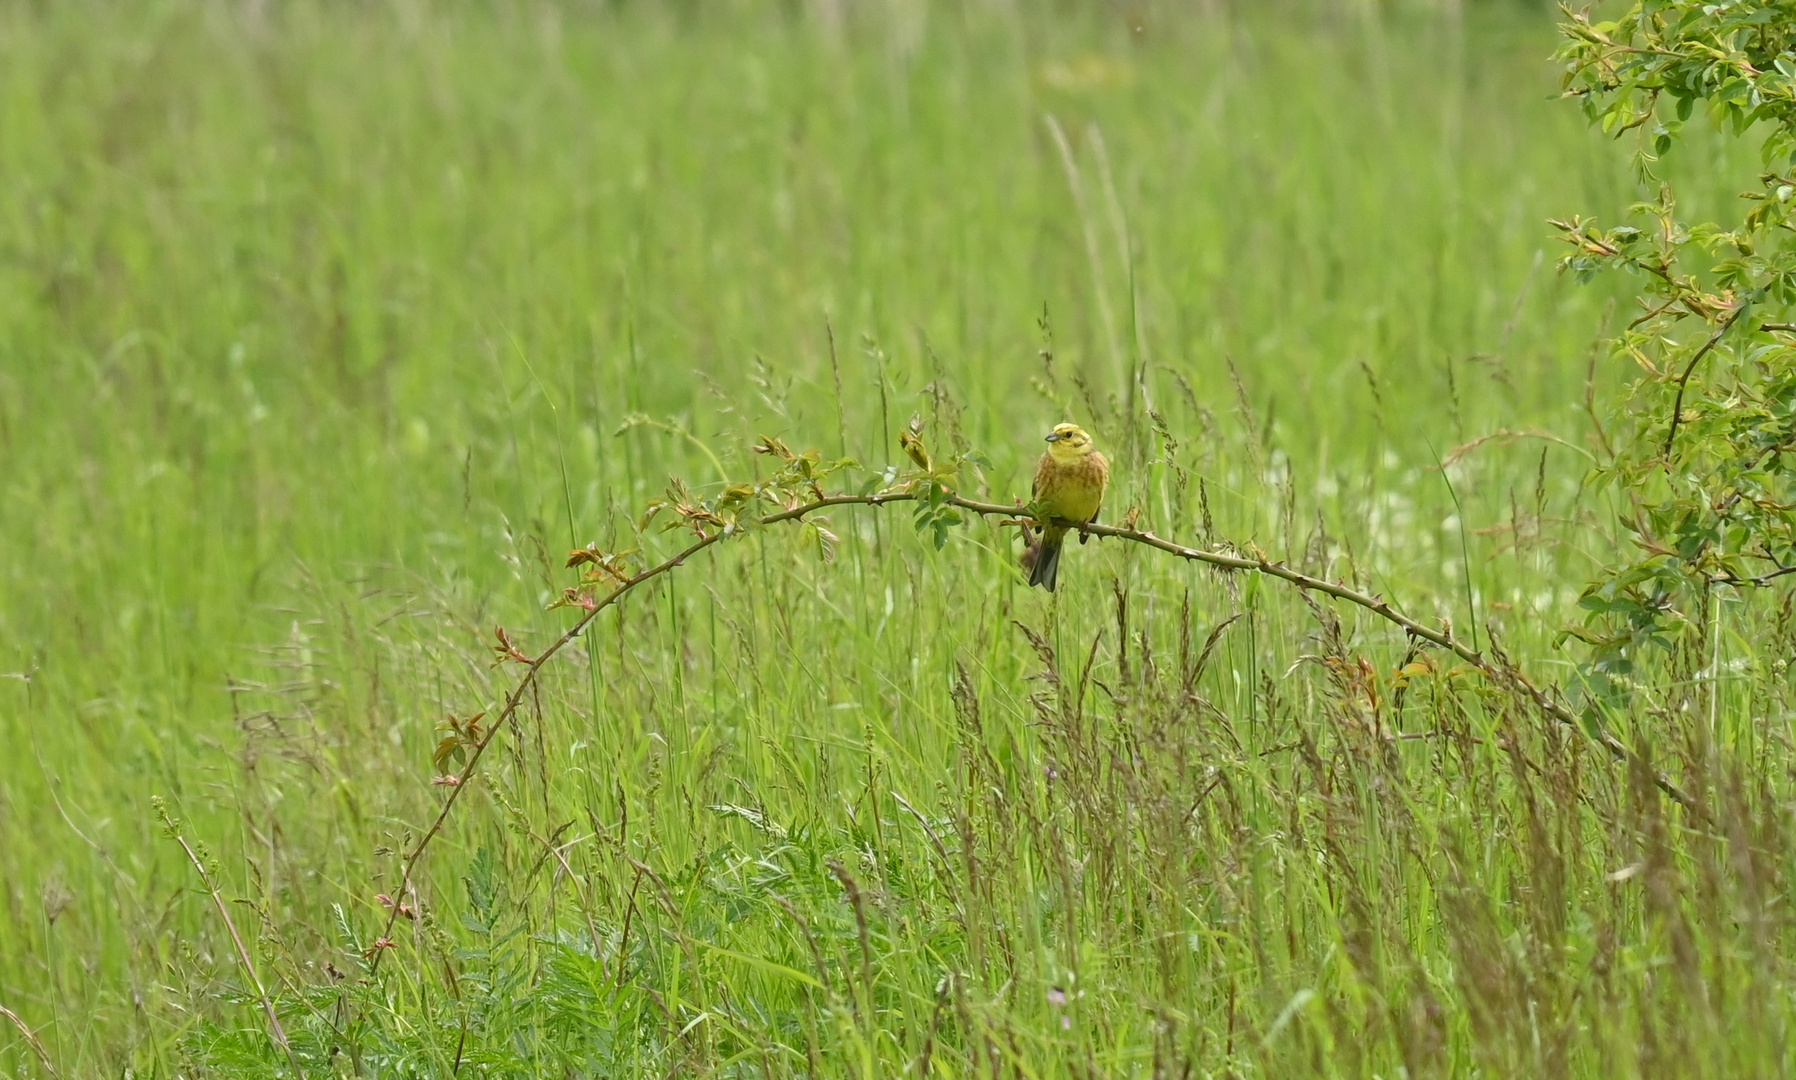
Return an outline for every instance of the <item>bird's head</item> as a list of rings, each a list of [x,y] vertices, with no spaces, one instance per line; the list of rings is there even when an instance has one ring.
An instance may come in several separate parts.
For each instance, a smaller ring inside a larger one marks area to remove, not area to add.
[[[1063,423],[1058,425],[1045,437],[1049,445],[1049,453],[1058,459],[1069,460],[1084,457],[1096,448],[1089,434],[1083,428],[1071,423]]]

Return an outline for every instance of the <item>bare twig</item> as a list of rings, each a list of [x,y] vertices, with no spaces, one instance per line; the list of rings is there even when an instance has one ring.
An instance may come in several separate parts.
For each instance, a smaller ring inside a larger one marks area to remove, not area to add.
[[[1451,652],[1493,681],[1523,696],[1554,720],[1583,732],[1584,728],[1576,715],[1514,667],[1467,645],[1446,629],[1434,630],[1403,614],[1381,597],[1295,571],[1281,563],[1229,555],[1186,547],[1139,530],[1094,524],[1087,527],[1092,535],[1113,537],[1146,545],[1176,556],[1225,569],[1256,571],[1285,581],[1303,590],[1317,592],[1354,604],[1403,629],[1409,635]],[[1634,753],[1612,733],[1598,732],[1594,737],[1618,760],[1633,761]],[[1697,810],[1692,799],[1663,775],[1654,774],[1659,789],[1688,810]],[[984,514],[1006,508],[985,508],[990,504],[970,504],[957,500],[957,504]]]
[[[1722,584],[1738,587],[1762,587],[1779,578],[1796,573],[1796,566],[1787,566],[1777,562],[1777,569],[1757,576],[1746,576],[1730,573],[1711,575],[1709,581],[1714,584]]]
[[[1692,357],[1679,379],[1677,392],[1662,456],[1669,460],[1681,419],[1682,405],[1688,380],[1699,362],[1709,353],[1726,333],[1742,316],[1748,309],[1750,305],[1742,301],[1731,316],[1719,325]]]

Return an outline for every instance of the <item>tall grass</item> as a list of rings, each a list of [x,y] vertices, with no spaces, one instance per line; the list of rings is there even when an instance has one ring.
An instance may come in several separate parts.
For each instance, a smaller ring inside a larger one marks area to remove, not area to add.
[[[1555,278],[1545,218],[1629,202],[1621,159],[1551,98],[1551,19],[1531,7],[957,8],[224,5],[13,5],[0,13],[0,568],[0,792],[0,1007],[0,1071],[25,1075],[247,1075],[289,1071],[204,883],[155,817],[156,795],[200,842],[303,1069],[383,1075],[1773,1076],[1789,1069],[1788,605],[1746,621],[1719,611],[1710,636],[1619,729],[1651,759],[1618,768],[1600,748],[1355,612],[1105,542],[1070,551],[1057,600],[1022,587],[1009,534],[972,523],[938,551],[896,511],[833,514],[834,561],[794,529],[732,541],[621,606],[555,663],[406,893],[398,866],[443,797],[431,759],[441,721],[491,708],[510,676],[488,665],[493,624],[536,646],[566,626],[564,552],[618,537],[672,474],[702,486],[756,475],[758,434],[884,466],[913,413],[936,448],[984,452],[983,497],[1023,495],[1042,431],[1068,415],[1089,425],[1118,462],[1108,513],[1197,544],[1233,543],[1370,589],[1500,647],[1546,681],[1566,671],[1552,636],[1608,542],[1610,514],[1581,493],[1595,403],[1622,373],[1586,368],[1608,297]],[[1754,168],[1721,146],[1687,167],[1720,199]],[[1659,798],[1648,767],[1671,769],[1701,803],[1688,815]],[[371,980],[387,900],[410,910]]]

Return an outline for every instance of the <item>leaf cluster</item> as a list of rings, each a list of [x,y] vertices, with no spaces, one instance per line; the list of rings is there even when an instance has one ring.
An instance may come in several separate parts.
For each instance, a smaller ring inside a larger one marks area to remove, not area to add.
[[[900,444],[917,469],[902,476],[896,474],[873,478],[869,483],[891,489],[896,485],[917,494],[913,522],[918,532],[927,535],[938,551],[945,546],[950,529],[963,523],[965,518],[952,504],[953,497],[959,493],[963,470],[968,467],[989,467],[989,462],[975,450],[938,460],[930,453],[922,438],[923,425],[920,417],[914,415],[905,428],[900,431]]]
[[[1670,646],[1682,629],[1700,620],[1714,586],[1762,587],[1796,567],[1796,371],[1796,338],[1785,314],[1796,298],[1796,8],[1779,0],[1704,3],[1693,0],[1638,0],[1616,19],[1601,21],[1566,8],[1564,93],[1579,100],[1593,125],[1616,137],[1633,134],[1635,173],[1656,195],[1631,207],[1625,224],[1605,225],[1579,218],[1553,222],[1570,248],[1559,267],[1585,281],[1600,272],[1621,271],[1639,279],[1638,314],[1609,342],[1612,356],[1635,370],[1616,408],[1617,436],[1595,479],[1621,493],[1626,507],[1620,519],[1632,553],[1590,585],[1581,599],[1587,624],[1569,633],[1594,646],[1592,668],[1606,677],[1628,674],[1646,646]],[[1731,137],[1756,139],[1763,171],[1732,221],[1690,220],[1679,211],[1676,187],[1661,176],[1661,160],[1679,144],[1699,105],[1712,126]]]
[[[486,715],[484,711],[465,719],[460,719],[451,714],[437,725],[437,731],[442,735],[432,754],[433,765],[439,774],[444,773],[452,763],[458,766],[465,762],[467,755],[480,745],[486,733],[480,724]]]

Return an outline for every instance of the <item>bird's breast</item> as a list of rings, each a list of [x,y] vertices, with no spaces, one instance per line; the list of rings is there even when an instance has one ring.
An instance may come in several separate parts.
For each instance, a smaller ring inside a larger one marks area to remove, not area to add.
[[[1101,504],[1107,479],[1107,464],[1099,453],[1092,453],[1072,461],[1057,461],[1044,456],[1036,481],[1036,491],[1044,510],[1054,516],[1074,521],[1088,521],[1097,514]]]

